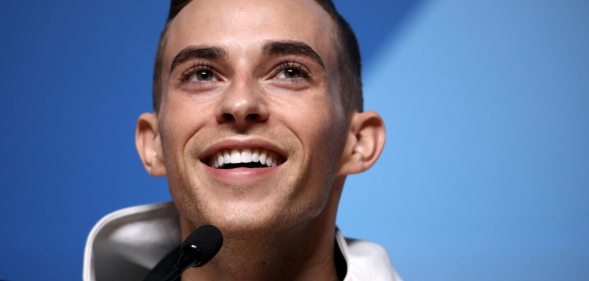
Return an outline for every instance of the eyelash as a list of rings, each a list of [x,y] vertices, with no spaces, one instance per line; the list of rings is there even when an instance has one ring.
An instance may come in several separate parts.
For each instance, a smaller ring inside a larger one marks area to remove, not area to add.
[[[198,71],[207,70],[212,72],[212,75],[216,76],[216,74],[213,68],[209,65],[202,63],[195,63],[195,64],[182,73],[180,77],[180,82],[183,83],[188,82],[194,74],[198,72]]]
[[[273,77],[277,76],[283,71],[290,69],[294,69],[301,72],[302,79],[309,80],[311,77],[310,70],[303,65],[297,62],[291,61],[284,61],[275,66],[273,72]],[[202,63],[194,63],[192,66],[182,73],[180,77],[179,82],[183,84],[187,82],[191,79],[193,75],[199,71],[208,70],[206,71],[211,71],[213,76],[217,76],[216,72],[210,65]],[[295,80],[298,78],[286,78],[289,80]]]
[[[297,62],[291,61],[284,61],[286,62],[282,62],[277,66],[275,67],[274,76],[278,75],[281,72],[288,69],[295,69],[301,72],[302,76],[303,79],[307,79],[311,78],[310,70],[303,65]]]

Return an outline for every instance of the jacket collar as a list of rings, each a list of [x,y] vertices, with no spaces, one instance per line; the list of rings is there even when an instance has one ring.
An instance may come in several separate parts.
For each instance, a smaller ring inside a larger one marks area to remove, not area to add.
[[[162,203],[137,206],[118,210],[103,217],[93,228],[88,237],[85,248],[83,268],[83,281],[128,280],[140,280],[168,253],[180,244],[181,240],[178,216],[176,209],[172,203]],[[345,261],[347,269],[345,281],[358,280],[401,280],[390,265],[388,257],[383,248],[371,242],[349,239],[345,239],[338,230],[336,234],[336,240]]]

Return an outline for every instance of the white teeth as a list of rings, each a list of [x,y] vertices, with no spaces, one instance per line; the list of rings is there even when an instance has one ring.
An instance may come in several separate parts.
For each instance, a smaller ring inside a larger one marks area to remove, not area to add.
[[[269,154],[267,158],[266,159],[266,165],[270,167],[272,166],[272,161],[273,163],[272,157],[273,159],[272,154]]]
[[[232,164],[249,163],[253,162],[255,163],[259,163],[264,166],[269,167],[275,167],[278,165],[279,157],[278,155],[272,152],[260,149],[234,149],[228,150],[222,150],[211,156],[209,164],[214,168],[220,168],[228,164]]]
[[[223,165],[225,162],[224,163],[224,158],[222,154],[218,154],[217,157],[218,166],[216,167],[214,168],[216,168]]]
[[[241,162],[244,163],[248,163],[252,162],[252,154],[251,150],[247,149],[244,149],[241,153]]]
[[[229,151],[225,151],[223,155],[224,159],[223,163],[224,162],[226,164],[232,163],[231,160],[231,156]]]
[[[241,153],[237,150],[235,149],[231,151],[231,162],[229,162],[233,164],[237,164],[241,163]]]
[[[261,151],[259,158],[259,162],[263,164],[267,163],[266,162],[267,152],[265,151]]]
[[[252,154],[251,160],[253,161],[251,162],[258,162],[259,160],[260,152],[258,150],[254,150]]]

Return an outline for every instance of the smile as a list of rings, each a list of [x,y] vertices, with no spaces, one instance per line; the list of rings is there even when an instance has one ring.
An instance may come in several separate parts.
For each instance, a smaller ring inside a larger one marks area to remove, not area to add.
[[[278,154],[272,151],[261,148],[245,148],[241,149],[223,149],[211,155],[206,161],[207,165],[216,169],[248,168],[258,168],[275,167],[283,163],[284,159]]]

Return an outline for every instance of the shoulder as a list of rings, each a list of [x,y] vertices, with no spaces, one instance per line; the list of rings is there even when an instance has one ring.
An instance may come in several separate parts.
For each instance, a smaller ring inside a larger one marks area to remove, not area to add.
[[[349,238],[344,238],[338,232],[338,244],[339,244],[347,264],[347,273],[344,281],[356,281],[360,280],[381,281],[402,281],[396,271],[391,264],[390,260],[386,251],[383,247],[375,243],[368,241]]]
[[[172,203],[162,203],[130,207],[110,213],[101,219],[94,227],[88,236],[85,248],[83,268],[83,279],[88,281],[113,280],[138,280],[148,272],[164,255],[179,244],[180,237],[177,212]]]

